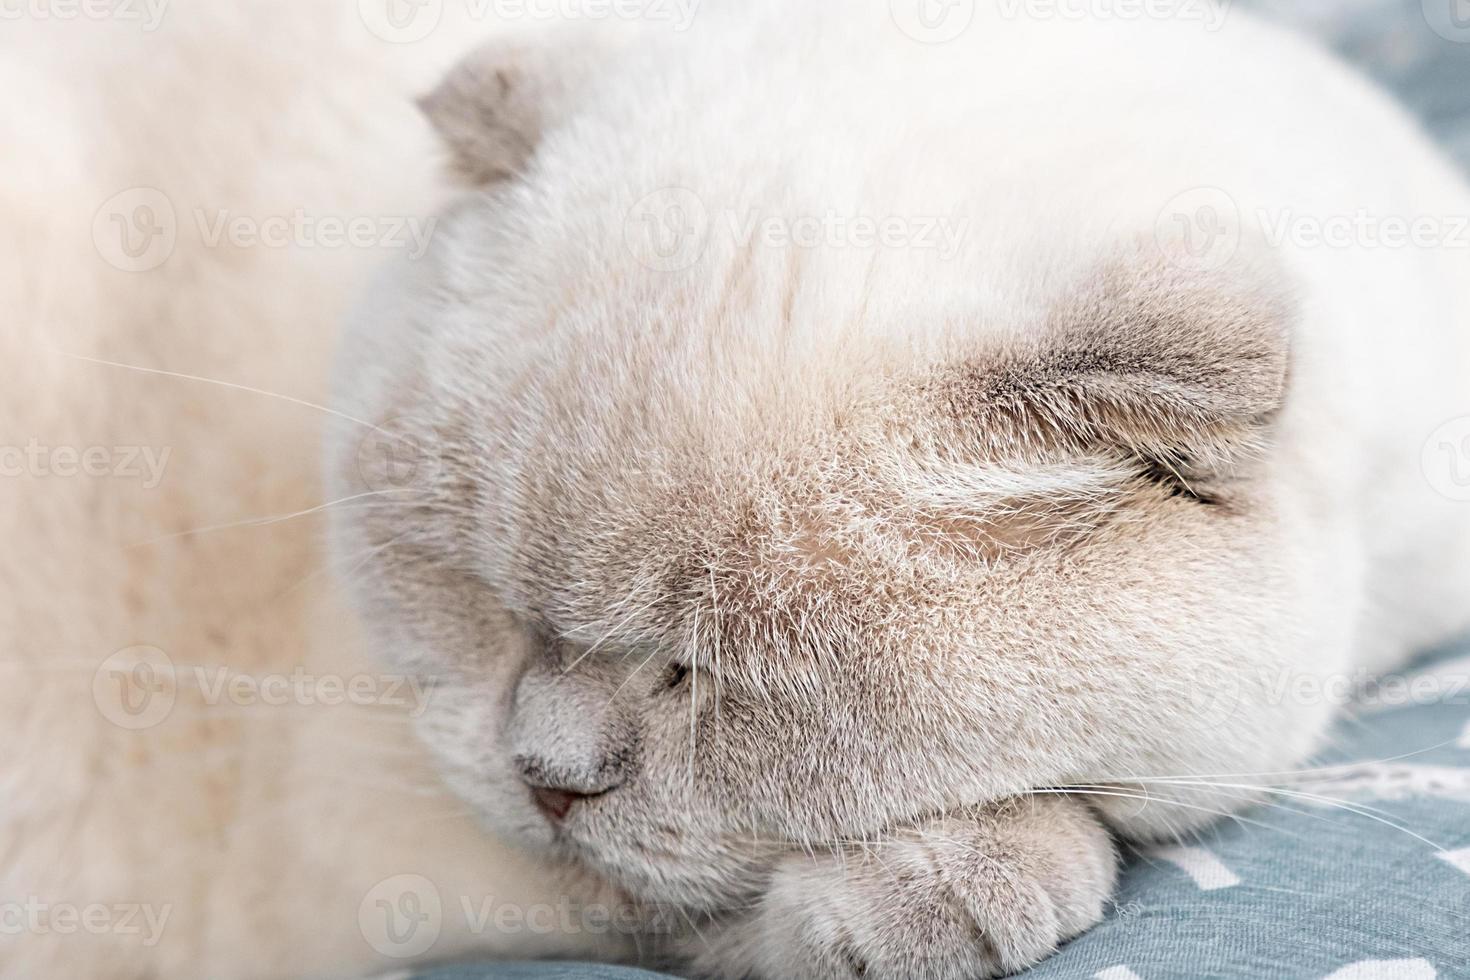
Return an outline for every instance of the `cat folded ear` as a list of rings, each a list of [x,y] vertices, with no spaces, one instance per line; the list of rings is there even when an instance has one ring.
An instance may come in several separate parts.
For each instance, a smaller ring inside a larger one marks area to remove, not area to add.
[[[1219,269],[1202,271],[1171,262],[1154,250],[1141,248],[1100,267],[1081,286],[1052,306],[1045,326],[957,369],[940,384],[946,414],[970,440],[979,439],[990,452],[1009,454],[1112,447],[1155,461],[1187,460],[1196,465],[1222,464],[1260,443],[1286,395],[1293,302],[1271,262],[1244,256]]]
[[[592,75],[611,46],[605,37],[592,38],[588,32],[567,29],[536,32],[524,37],[500,38],[469,55],[451,70],[438,87],[418,100],[418,105],[449,149],[454,172],[471,186],[481,186],[517,176],[534,153],[544,132],[564,113],[582,85]]]

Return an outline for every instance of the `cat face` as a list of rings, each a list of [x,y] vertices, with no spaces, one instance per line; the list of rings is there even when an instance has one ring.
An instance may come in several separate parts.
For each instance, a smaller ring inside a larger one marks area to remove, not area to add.
[[[373,639],[388,659],[437,683],[421,728],[451,783],[503,835],[573,856],[639,896],[698,909],[728,908],[749,899],[773,853],[800,844],[863,838],[927,815],[1045,787],[1110,784],[1144,773],[1228,771],[1294,728],[1238,680],[1295,641],[1292,553],[1271,441],[1285,392],[1290,306],[1273,276],[1248,260],[1201,272],[1150,237],[1010,219],[975,181],[967,149],[923,159],[819,108],[806,120],[795,104],[763,141],[731,122],[762,111],[716,83],[723,61],[744,57],[729,35],[707,50],[695,39],[648,54],[643,41],[502,43],[473,57],[424,103],[470,186],[446,213],[426,259],[389,271],[352,322],[338,382],[345,422],[333,435],[328,469],[334,498],[373,495],[335,510],[334,547]],[[734,233],[722,215],[933,214],[991,214],[957,254],[825,244],[784,248]],[[694,218],[699,246],[673,265],[640,234],[652,194],[656,235]],[[1144,831],[1193,823],[1189,810],[1142,814],[1103,795],[1098,803]],[[830,81],[810,60],[781,61],[779,47],[767,55],[817,91]],[[875,93],[864,111],[906,113],[904,99]]]

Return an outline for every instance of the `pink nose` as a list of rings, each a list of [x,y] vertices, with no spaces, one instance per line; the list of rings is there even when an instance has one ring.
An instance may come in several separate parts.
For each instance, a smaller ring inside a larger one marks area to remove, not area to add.
[[[553,823],[558,823],[566,816],[572,806],[577,800],[585,798],[585,794],[558,788],[535,786],[531,786],[530,789],[533,800],[538,809]]]

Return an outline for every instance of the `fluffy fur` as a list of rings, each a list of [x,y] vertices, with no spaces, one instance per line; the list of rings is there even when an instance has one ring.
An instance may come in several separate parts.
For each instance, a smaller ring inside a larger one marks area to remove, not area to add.
[[[1104,824],[1135,837],[1180,833],[1208,817],[1186,805],[1037,795],[1047,785],[1289,767],[1319,739],[1326,709],[1266,703],[1256,667],[1314,674],[1385,665],[1457,625],[1466,584],[1466,520],[1422,483],[1417,454],[1438,423],[1464,412],[1466,285],[1456,253],[1241,248],[1236,276],[1159,263],[1154,219],[1173,195],[1205,183],[1228,188],[1242,208],[1288,206],[1298,213],[1467,214],[1470,195],[1394,108],[1323,57],[1234,13],[1218,36],[1191,25],[982,22],[954,44],[923,47],[896,31],[888,15],[702,10],[687,32],[583,30],[499,42],[426,107],[441,141],[411,108],[493,24],[444,24],[417,44],[384,44],[336,0],[170,6],[154,34],[126,22],[12,20],[1,38],[5,237],[3,443],[171,448],[161,484],[33,475],[0,479],[0,635],[5,636],[0,891],[11,901],[168,909],[162,934],[25,931],[0,935],[0,977],[353,977],[403,964],[366,941],[358,910],[384,878],[425,875],[445,901],[439,941],[418,959],[537,954],[632,957],[636,946],[706,973],[968,976],[1022,965],[1096,918],[1114,873]],[[220,707],[183,684],[170,717],[145,731],[119,729],[98,708],[92,677],[109,654],[140,643],[162,648],[179,667],[378,676],[366,647],[439,681],[421,729],[455,789],[514,851],[500,846],[445,792],[395,710]],[[374,472],[363,424],[332,433],[327,492],[317,473],[323,413],[259,394],[76,360],[67,353],[227,381],[318,403],[347,298],[381,257],[355,249],[208,247],[192,213],[424,216],[440,204],[436,175],[444,156],[474,188],[449,200],[429,257],[385,273],[342,346],[335,407],[421,449],[410,485]],[[723,231],[689,270],[653,271],[628,249],[627,211],[669,185],[693,189],[723,229],[722,210],[972,218],[955,255],[869,248],[737,249]],[[460,902],[527,904],[566,896],[615,886],[649,907],[664,943],[471,927]],[[129,274],[103,263],[88,231],[102,202],[137,185],[166,192],[181,220],[175,254],[158,270]],[[368,636],[334,596],[315,516],[197,535],[197,528],[296,513],[363,489],[409,491],[361,501],[333,533]],[[616,790],[575,806],[558,841],[530,803],[527,779]],[[490,64],[531,85],[506,103],[479,82]],[[1213,790],[1179,802],[1224,809],[1237,802]],[[1136,331],[1139,302],[1159,329]]]
[[[1470,523],[1420,473],[1420,447],[1440,423],[1463,410],[1470,293],[1454,250],[1268,247],[1255,215],[1450,215],[1470,212],[1465,187],[1392,107],[1325,57],[1238,15],[1218,34],[1190,20],[1033,22],[985,5],[974,29],[943,47],[915,44],[878,9],[760,3],[711,6],[687,35],[557,36],[481,50],[426,103],[470,188],[450,205],[427,260],[387,273],[353,322],[340,365],[337,406],[418,450],[425,464],[392,508],[339,513],[335,546],[376,556],[350,576],[358,604],[385,656],[441,685],[422,726],[451,783],[501,833],[598,873],[636,899],[697,918],[715,951],[671,950],[701,975],[969,977],[1021,968],[1098,918],[1114,872],[1105,826],[1135,840],[1177,835],[1244,804],[1244,793],[1142,781],[1291,769],[1318,745],[1331,709],[1270,697],[1271,679],[1382,667],[1466,622]],[[773,246],[735,234],[727,217],[835,215],[967,218],[954,255],[911,248]],[[1200,186],[1224,188],[1246,221],[1237,250],[1205,264],[1163,222],[1173,198]],[[361,467],[362,424],[335,425],[329,474],[335,497],[381,485]],[[692,236],[652,254],[638,232],[649,203]],[[556,823],[532,806],[536,786],[585,795]],[[875,864],[845,862],[846,841],[862,841]]]
[[[446,19],[441,33],[412,46],[386,45],[363,28],[354,5],[329,0],[173,4],[153,34],[125,21],[7,19],[0,43],[3,238],[0,445],[169,449],[161,481],[29,471],[0,478],[0,638],[0,732],[0,892],[4,906],[0,978],[364,977],[402,965],[367,942],[358,907],[381,880],[414,873],[436,882],[447,911],[432,955],[607,955],[606,938],[473,928],[459,904],[555,902],[558,883],[488,838],[440,786],[407,730],[407,708],[207,703],[190,672],[226,667],[243,676],[382,677],[335,592],[319,514],[199,533],[197,529],[297,514],[325,503],[319,475],[323,412],[264,394],[78,360],[78,356],[194,375],[322,404],[331,353],[352,294],[383,253],[342,247],[209,247],[194,211],[260,219],[301,209],[314,216],[424,216],[437,205],[438,143],[414,106],[476,34]],[[92,239],[93,216],[113,195],[139,185],[160,189],[173,203],[179,232],[174,254],[156,270],[129,273],[107,264]],[[131,731],[111,723],[93,694],[94,675],[113,653],[144,643],[169,655],[180,676],[174,710],[154,727]],[[107,906],[110,924],[99,933],[43,917],[33,929],[26,909]],[[151,944],[145,906],[163,926]]]

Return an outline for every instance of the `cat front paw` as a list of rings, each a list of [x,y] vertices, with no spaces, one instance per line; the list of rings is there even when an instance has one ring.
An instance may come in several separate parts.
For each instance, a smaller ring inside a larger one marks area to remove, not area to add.
[[[1090,809],[1075,800],[1059,797],[1027,797],[952,816],[866,844],[849,844],[813,855],[788,858],[778,869],[752,918],[722,936],[695,964],[698,976],[771,980],[908,980],[969,980],[1010,975],[1042,960],[1060,944],[1098,922],[1115,883],[1117,860],[1110,836]]]

